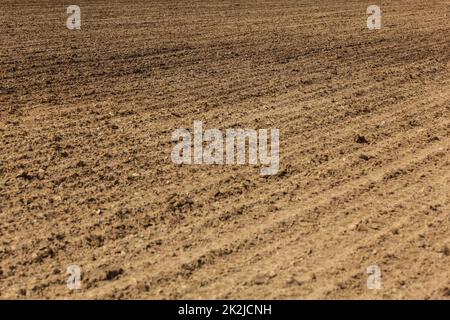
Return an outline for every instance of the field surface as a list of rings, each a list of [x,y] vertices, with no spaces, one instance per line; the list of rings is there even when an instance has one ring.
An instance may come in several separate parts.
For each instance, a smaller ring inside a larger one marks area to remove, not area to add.
[[[185,298],[394,299],[427,298],[450,299],[450,1],[381,1],[382,30],[369,31],[366,26],[368,1],[229,0],[115,1],[88,0],[72,1],[81,7],[82,30],[66,29],[68,1],[1,0],[0,11],[0,298],[115,298],[174,299]],[[278,128],[280,132],[280,170],[277,175],[262,178],[256,165],[176,165],[171,162],[172,132],[179,127],[192,129],[194,120],[202,120],[206,128]],[[78,265],[82,271],[82,289],[71,291],[66,286],[67,266]],[[376,264],[381,270],[382,289],[367,289],[367,268]]]

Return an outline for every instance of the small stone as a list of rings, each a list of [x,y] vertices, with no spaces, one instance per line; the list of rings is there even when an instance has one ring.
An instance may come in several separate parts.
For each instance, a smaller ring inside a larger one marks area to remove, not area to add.
[[[372,157],[370,155],[362,154],[358,157],[361,159],[367,161],[371,159]]]
[[[21,170],[17,176],[15,177],[17,178],[21,178],[26,180],[30,180],[34,177],[32,175],[28,174],[28,172],[24,170]]]
[[[357,143],[361,144],[365,144],[369,143],[365,136],[363,136],[358,134],[354,137],[354,141]]]
[[[123,269],[121,268],[118,269],[110,270],[106,272],[105,277],[106,280],[112,280],[118,278],[122,273],[123,275]]]
[[[260,275],[262,274],[258,275],[254,278],[253,283],[257,285],[261,285],[267,282],[265,281],[267,280],[265,275]]]
[[[293,277],[290,277],[286,282],[286,284],[291,285],[295,285],[300,286],[302,283],[300,281]]]

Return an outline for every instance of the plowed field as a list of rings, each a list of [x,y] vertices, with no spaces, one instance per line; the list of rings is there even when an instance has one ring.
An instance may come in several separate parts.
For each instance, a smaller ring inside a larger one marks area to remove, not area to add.
[[[400,299],[421,298],[450,299],[450,1],[380,1],[383,28],[371,31],[366,27],[368,1],[229,0],[117,1],[96,0],[58,1],[1,0],[0,11],[0,298],[151,298],[176,299],[183,298]],[[280,132],[280,170],[275,176],[262,176],[254,165],[176,165],[170,160],[173,130],[192,127],[195,120],[203,121],[205,128],[278,128]],[[81,6],[82,30],[67,30],[67,7],[73,3]],[[82,270],[82,290],[68,290],[66,268],[77,264]],[[367,288],[367,267],[374,265],[381,269],[382,288],[377,290]]]

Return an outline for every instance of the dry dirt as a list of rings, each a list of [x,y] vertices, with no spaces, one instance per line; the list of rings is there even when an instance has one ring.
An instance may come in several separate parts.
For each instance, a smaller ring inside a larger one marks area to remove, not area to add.
[[[229,0],[117,1],[59,1],[1,0],[0,13],[0,298],[150,298],[177,299],[181,298],[374,299],[450,298],[450,1],[380,1],[384,22],[380,31],[369,31],[366,26],[368,1]],[[261,177],[257,167],[245,165],[174,165],[170,160],[172,130],[192,127],[193,120],[202,120],[207,128],[276,128],[280,129],[281,167],[277,176]],[[66,29],[66,7],[74,2],[82,8],[82,27],[78,32]],[[66,268],[75,264],[82,268],[82,289],[74,292],[66,288]],[[368,266],[379,265],[382,273],[382,289],[370,291],[366,285]]]

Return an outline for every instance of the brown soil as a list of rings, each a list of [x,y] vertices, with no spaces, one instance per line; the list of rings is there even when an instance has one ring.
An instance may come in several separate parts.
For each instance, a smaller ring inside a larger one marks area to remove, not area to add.
[[[2,0],[0,9],[0,298],[278,298],[433,298],[450,299],[450,8],[448,1],[382,1],[383,27],[379,32],[366,30],[367,1],[230,0],[76,1],[82,11],[82,29],[74,32],[65,27],[67,1]],[[207,128],[280,128],[281,168],[277,176],[261,177],[255,166],[174,165],[170,159],[172,130],[192,126],[194,120],[202,120]],[[82,290],[72,292],[66,288],[66,267],[75,264],[82,268]],[[369,290],[366,285],[368,266],[377,264],[382,270],[382,290]]]

